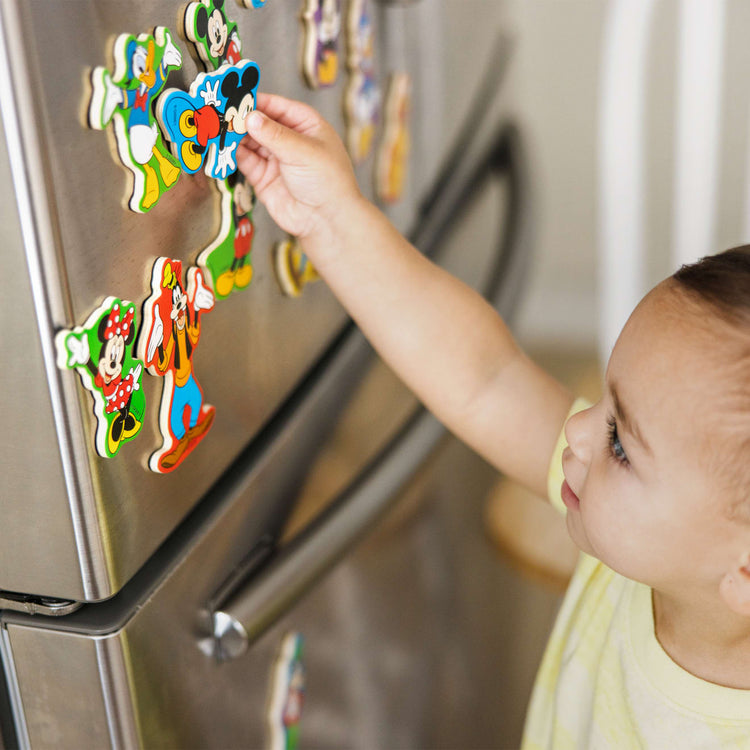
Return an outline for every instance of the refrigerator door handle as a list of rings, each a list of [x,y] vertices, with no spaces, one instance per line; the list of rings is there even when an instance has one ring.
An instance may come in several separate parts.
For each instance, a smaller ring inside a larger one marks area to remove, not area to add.
[[[230,594],[212,613],[214,654],[218,660],[232,659],[240,655],[358,541],[368,532],[398,497],[398,493],[428,456],[444,433],[444,427],[423,408],[419,408],[402,429],[354,482],[333,501],[317,518],[265,565],[257,576]]]
[[[213,634],[213,655],[220,660],[229,660],[240,655],[301,598],[303,594],[361,538],[389,508],[444,433],[444,427],[423,408],[418,408],[402,429],[360,475],[308,526],[278,553],[266,548],[250,555],[256,561],[242,575],[235,576],[230,585],[224,585],[209,605]],[[436,255],[454,223],[493,179],[505,179],[508,184],[505,222],[498,237],[494,264],[482,291],[508,319],[516,305],[528,266],[529,223],[527,174],[523,140],[515,124],[504,123],[477,156],[463,164],[462,169],[437,187],[416,231],[410,237],[427,255]]]

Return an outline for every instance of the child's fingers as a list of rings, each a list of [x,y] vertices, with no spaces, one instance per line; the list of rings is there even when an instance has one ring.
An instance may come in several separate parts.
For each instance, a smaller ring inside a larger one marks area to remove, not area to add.
[[[257,96],[256,104],[257,110],[262,112],[272,119],[298,132],[307,132],[319,124],[319,115],[313,108],[301,102],[277,95],[259,92]]]
[[[309,153],[310,145],[306,137],[284,125],[279,123],[258,111],[254,111],[248,117],[246,123],[248,132],[252,140],[260,146],[265,148],[284,163],[295,164],[304,160],[305,155]]]
[[[268,159],[271,155],[267,148],[262,146],[249,136],[245,136],[238,146],[237,151],[238,154],[244,150],[250,151],[258,155],[264,159]]]

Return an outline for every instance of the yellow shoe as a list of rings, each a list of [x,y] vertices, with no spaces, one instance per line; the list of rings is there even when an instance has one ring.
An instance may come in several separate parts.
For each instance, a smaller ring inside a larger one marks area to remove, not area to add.
[[[159,151],[157,147],[154,147],[152,152],[158,163],[160,174],[164,183],[167,187],[171,187],[177,180],[180,174],[180,168],[176,166],[171,162]]]
[[[123,431],[120,440],[128,439],[137,434],[140,429],[142,423],[135,418],[133,414],[129,413],[128,414],[125,419]]]
[[[167,187],[171,187],[177,180],[180,175],[180,169],[165,159],[161,158],[159,161],[160,171],[164,183]]]
[[[107,447],[111,455],[116,454],[119,448],[119,443],[123,437],[124,425],[124,421],[121,414],[119,412],[111,423],[107,436]]]
[[[235,283],[235,272],[229,269],[224,272],[216,279],[215,290],[217,295],[221,297],[227,297],[231,292]]]
[[[145,209],[149,209],[158,201],[160,194],[160,190],[159,181],[155,171],[149,164],[143,164],[143,168],[145,175],[145,184],[144,195],[141,206]]]
[[[237,269],[234,280],[234,284],[237,288],[242,289],[248,286],[253,276],[253,269],[251,265],[247,264]]]

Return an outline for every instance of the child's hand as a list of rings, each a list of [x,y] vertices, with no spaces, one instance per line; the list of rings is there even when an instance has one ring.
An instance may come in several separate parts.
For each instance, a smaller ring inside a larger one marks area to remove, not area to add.
[[[343,144],[334,129],[313,109],[304,104],[277,96],[260,93],[257,100],[257,110],[247,117],[248,136],[240,143],[237,153],[238,167],[248,180],[276,223],[284,230],[302,239],[324,239],[334,234],[336,221],[347,213],[347,206],[361,197],[350,161]]]

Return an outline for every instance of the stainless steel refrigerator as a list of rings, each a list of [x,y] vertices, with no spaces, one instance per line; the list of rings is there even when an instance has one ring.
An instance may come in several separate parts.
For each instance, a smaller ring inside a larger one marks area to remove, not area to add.
[[[182,174],[150,207],[133,206],[133,170],[124,166],[114,129],[91,128],[90,109],[98,67],[113,70],[118,38],[168,29],[182,65],[169,71],[165,86],[185,93],[206,65],[191,49],[185,2],[134,0],[3,0],[0,6],[0,49],[2,282],[0,395],[4,426],[0,433],[0,654],[3,670],[0,723],[6,747],[257,747],[274,744],[273,691],[286,634],[303,633],[305,682],[300,746],[351,747],[376,739],[385,746],[420,744],[426,652],[436,647],[428,613],[432,594],[419,565],[440,566],[440,549],[419,555],[403,529],[396,533],[396,555],[382,558],[389,586],[362,591],[339,581],[333,594],[321,577],[367,535],[399,496],[423,473],[444,430],[385,369],[322,282],[309,282],[297,298],[282,293],[274,271],[274,249],[286,239],[259,205],[253,209],[252,280],[202,311],[200,341],[191,359],[205,402],[215,408],[210,429],[173,471],[154,471],[150,458],[165,438],[161,413],[164,379],[143,373],[140,389],[145,402],[139,433],[109,454],[95,440],[100,418],[76,371],[59,367],[55,341],[61,330],[73,330],[110,297],[133,302],[139,323],[152,290],[154,261],[166,257],[190,268],[222,230],[224,194],[202,170]],[[416,245],[481,289],[509,316],[523,287],[527,206],[522,134],[511,124],[488,116],[510,49],[501,39],[468,111],[456,114],[442,97],[441,2],[418,0],[408,3],[371,3],[375,38],[373,75],[383,98],[392,72],[411,75],[409,172],[401,199],[383,208]],[[298,0],[225,0],[223,15],[241,38],[242,56],[260,67],[260,89],[310,101],[345,134],[344,97],[349,74],[343,37],[336,83],[312,89],[302,72],[306,4]],[[446,237],[495,183],[499,234],[480,246],[445,253]],[[389,731],[367,731],[367,690],[387,696]],[[376,148],[356,166],[362,190],[375,198]],[[445,120],[462,123],[451,149],[445,150]],[[363,661],[378,663],[377,680],[357,681]],[[385,100],[373,142],[384,136]],[[423,614],[402,620],[404,610]]]

